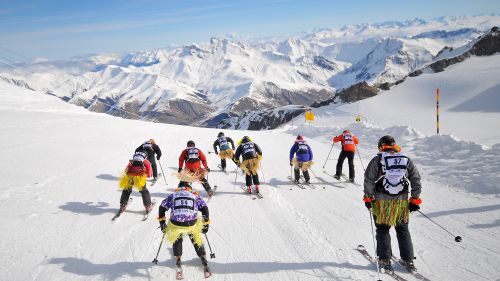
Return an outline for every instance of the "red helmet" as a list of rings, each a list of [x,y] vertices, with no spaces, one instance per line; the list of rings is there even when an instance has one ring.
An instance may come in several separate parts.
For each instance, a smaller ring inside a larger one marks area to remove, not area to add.
[[[299,135],[298,135],[296,139],[297,140],[303,140],[303,136]]]

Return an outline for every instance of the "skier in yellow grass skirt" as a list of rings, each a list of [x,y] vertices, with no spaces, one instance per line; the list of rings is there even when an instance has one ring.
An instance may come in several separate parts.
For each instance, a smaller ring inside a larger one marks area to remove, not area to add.
[[[208,232],[210,222],[209,217],[209,211],[206,203],[196,191],[192,191],[190,182],[180,182],[177,189],[165,199],[162,202],[159,208],[159,216],[160,228],[164,233],[164,239],[173,244],[173,252],[176,259],[176,266],[181,269],[182,244],[184,235],[188,236],[193,244],[196,252],[200,258],[206,274],[211,273],[207,263],[206,254],[202,239],[202,234]],[[170,209],[170,219],[167,224],[165,214]],[[198,218],[198,212],[202,212],[202,218]]]
[[[220,169],[224,172],[226,171],[226,159],[232,159],[234,155],[234,151],[235,147],[234,142],[230,137],[226,137],[223,132],[219,132],[217,139],[213,144],[213,148],[216,155],[218,155],[221,159]],[[221,148],[219,153],[217,148]],[[229,143],[231,145],[232,149],[229,147]]]
[[[239,159],[241,155],[243,160],[239,166],[245,172],[246,176],[246,184],[247,192],[250,193],[252,192],[252,181],[255,186],[255,192],[259,193],[260,182],[259,181],[258,169],[260,168],[260,161],[262,157],[262,151],[258,145],[251,140],[248,136],[244,136],[239,142],[239,146],[236,150],[233,160],[236,163],[240,163]]]
[[[146,186],[147,177],[151,177],[152,171],[150,163],[147,159],[147,153],[140,151],[135,153],[132,160],[129,160],[129,163],[119,181],[119,185],[122,190],[122,194],[120,200],[120,213],[123,213],[125,210],[130,196],[134,187],[142,194],[143,203],[147,213],[148,213],[152,210],[152,206],[150,193]]]

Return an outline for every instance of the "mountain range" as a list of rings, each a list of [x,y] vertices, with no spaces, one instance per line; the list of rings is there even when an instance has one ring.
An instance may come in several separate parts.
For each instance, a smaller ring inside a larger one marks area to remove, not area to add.
[[[491,33],[492,27],[500,25],[500,15],[481,15],[479,16],[445,17],[432,20],[415,19],[402,22],[351,25],[338,29],[320,29],[299,33],[289,37],[241,42],[224,38],[213,38],[206,43],[124,54],[102,54],[56,61],[44,60],[28,63],[16,63],[0,68],[0,79],[29,89],[41,91],[90,110],[135,119],[142,118],[158,122],[213,127],[245,129],[266,129],[274,127],[299,114],[308,106],[334,102],[354,102],[356,98],[343,96],[342,100],[338,99],[343,91],[355,87],[372,87],[374,93],[401,82],[410,74],[417,74],[438,61],[462,55],[472,49],[477,41]]]

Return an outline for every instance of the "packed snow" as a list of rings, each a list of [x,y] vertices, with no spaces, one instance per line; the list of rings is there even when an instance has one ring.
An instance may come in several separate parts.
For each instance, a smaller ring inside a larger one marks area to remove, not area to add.
[[[216,258],[209,260],[214,280],[377,280],[376,268],[353,249],[361,243],[374,255],[370,218],[362,200],[362,187],[337,181],[322,172],[323,164],[327,173],[333,173],[339,149],[338,145],[331,146],[331,138],[348,128],[361,140],[355,161],[357,182],[362,183],[364,167],[376,153],[376,141],[385,134],[391,134],[416,164],[423,176],[422,211],[453,234],[463,237],[462,243],[456,243],[453,237],[419,214],[411,214],[410,225],[419,272],[431,280],[499,280],[500,248],[497,240],[500,235],[499,181],[500,177],[500,135],[498,107],[488,105],[497,100],[499,55],[487,58],[475,58],[441,73],[410,78],[404,83],[371,99],[348,105],[334,105],[315,110],[316,120],[313,125],[305,125],[301,116],[293,122],[274,131],[225,131],[226,135],[236,140],[247,134],[264,149],[261,178],[263,199],[254,200],[240,189],[243,179],[229,162],[229,174],[217,172],[218,157],[209,153],[219,130],[127,120],[90,112],[39,92],[31,91],[0,81],[0,115],[3,140],[0,150],[5,160],[1,172],[0,209],[2,216],[0,275],[5,280],[174,280],[175,274],[171,245],[162,244],[157,266],[151,262],[156,255],[161,237],[155,209],[147,222],[141,221],[143,208],[141,197],[135,190],[128,210],[115,224],[110,219],[119,207],[118,177],[137,146],[149,138],[154,138],[162,150],[161,164],[168,186],[162,178],[150,190],[153,200],[162,201],[178,183],[174,177],[180,152],[191,138],[207,154],[209,165],[213,170],[208,177],[210,184],[218,186],[216,195],[208,203],[212,222],[208,236]],[[316,188],[300,189],[289,183],[288,153],[297,134],[303,134],[315,153],[312,182]],[[184,241],[185,280],[204,280],[200,264],[189,241]],[[433,101],[435,86],[442,89],[442,135],[434,135]],[[416,279],[396,266],[397,272],[409,280]],[[363,122],[354,124],[354,116],[360,112]],[[393,254],[399,256],[393,231]],[[206,198],[200,184],[194,187]],[[389,276],[381,274],[381,280],[392,280]],[[481,77],[481,83],[472,83]]]

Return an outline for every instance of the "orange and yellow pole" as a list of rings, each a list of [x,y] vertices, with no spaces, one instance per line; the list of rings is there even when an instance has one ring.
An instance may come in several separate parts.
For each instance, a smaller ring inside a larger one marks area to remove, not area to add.
[[[439,134],[439,107],[440,91],[438,87],[436,90],[436,122],[437,134]]]

